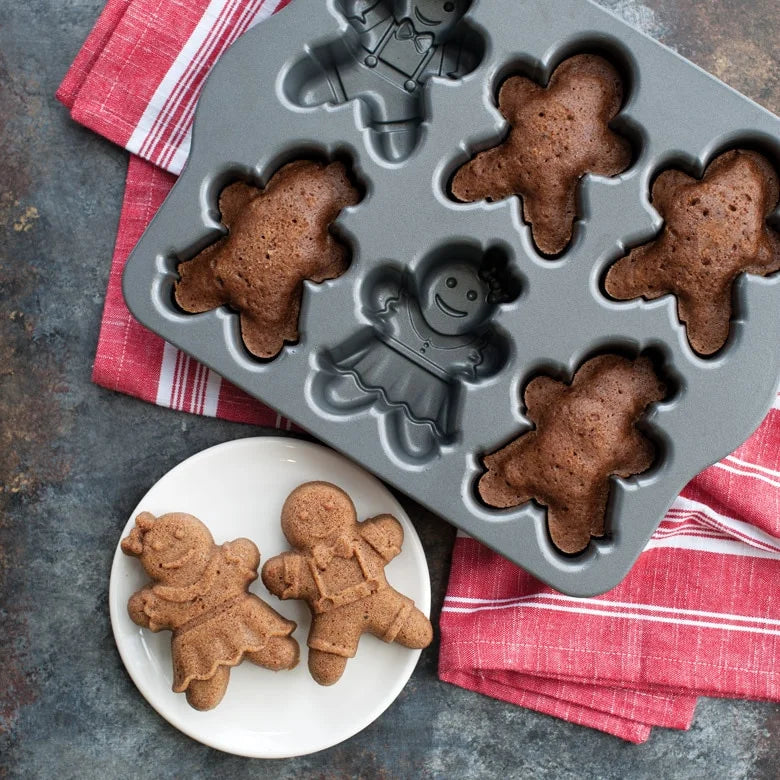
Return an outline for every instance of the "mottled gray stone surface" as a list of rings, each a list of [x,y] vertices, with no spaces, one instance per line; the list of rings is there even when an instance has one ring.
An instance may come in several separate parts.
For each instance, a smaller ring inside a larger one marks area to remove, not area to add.
[[[90,373],[123,186],[126,154],[72,123],[52,95],[103,4],[101,0],[0,0],[0,484],[0,777],[157,777],[222,775],[237,777],[452,777],[771,778],[780,776],[780,708],[771,704],[702,700],[690,733],[656,730],[648,743],[641,747],[442,684],[436,677],[437,647],[425,651],[413,678],[398,700],[377,722],[346,743],[314,756],[281,762],[252,761],[224,755],[189,740],[164,722],[142,699],[124,671],[114,645],[106,607],[110,561],[127,514],[152,483],[180,460],[212,444],[258,433],[255,429],[163,410],[91,385]],[[776,112],[780,109],[780,73],[776,50],[780,21],[778,0],[602,0],[605,4]],[[435,615],[441,606],[454,533],[446,524],[402,498],[422,537],[432,570]]]

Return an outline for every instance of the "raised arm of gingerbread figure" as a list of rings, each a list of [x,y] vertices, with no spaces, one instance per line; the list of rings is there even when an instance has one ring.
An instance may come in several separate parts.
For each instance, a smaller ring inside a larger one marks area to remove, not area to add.
[[[404,534],[400,523],[394,516],[384,514],[366,520],[358,524],[359,532],[364,541],[368,543],[372,549],[378,553],[385,562],[389,562],[400,553]]]

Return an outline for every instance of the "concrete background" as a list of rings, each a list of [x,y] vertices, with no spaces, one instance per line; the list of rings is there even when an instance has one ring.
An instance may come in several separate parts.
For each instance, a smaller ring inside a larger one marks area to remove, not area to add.
[[[91,385],[90,374],[123,187],[127,154],[74,124],[52,95],[103,5],[102,0],[0,0],[0,777],[171,777],[229,773],[232,777],[423,777],[780,778],[780,706],[764,703],[702,699],[690,732],[656,730],[646,746],[631,746],[609,736],[505,704],[441,683],[436,676],[437,645],[426,650],[409,685],[382,718],[346,743],[313,756],[279,762],[253,761],[222,754],[189,740],[161,719],[135,690],[116,652],[108,620],[107,589],[111,557],[129,510],[162,474],[191,454],[216,443],[259,433],[256,429],[164,410]],[[600,0],[604,4],[776,113],[780,111],[780,65],[777,54],[780,14],[778,0]],[[443,598],[454,531],[447,524],[402,498],[423,539],[432,572],[435,620]]]

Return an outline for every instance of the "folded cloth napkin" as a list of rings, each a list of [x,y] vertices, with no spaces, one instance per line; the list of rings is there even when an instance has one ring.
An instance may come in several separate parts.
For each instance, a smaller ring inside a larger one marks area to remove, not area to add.
[[[599,598],[573,598],[557,593],[468,537],[457,537],[448,588],[440,621],[441,645],[439,672],[441,679],[510,702],[611,733],[633,742],[645,742],[653,726],[688,729],[698,695],[780,701],[780,523],[780,404],[776,404],[755,435],[736,452],[696,477],[678,498],[630,573],[618,587]]]
[[[780,655],[780,600],[776,595],[780,574],[780,402],[776,404],[756,434],[736,452],[695,479],[676,502],[629,576],[618,588],[598,599],[577,599],[558,594],[471,539],[460,535],[456,542],[449,586],[441,618],[440,677],[449,682],[637,742],[647,740],[652,726],[689,727],[698,695],[780,700],[780,678],[774,662]],[[186,159],[195,100],[211,65],[239,34],[286,4],[284,0],[110,0],[57,94],[75,119],[131,151],[126,189],[93,374],[96,383],[169,407],[259,424],[287,427],[291,424],[141,327],[132,319],[121,298],[120,279],[126,257],[164,198]]]
[[[128,255],[164,199],[185,162],[189,150],[191,125],[197,98],[207,74],[222,52],[244,31],[281,8],[290,0],[109,0],[56,94],[69,109],[74,119],[130,151],[125,193],[92,375],[96,384],[174,409],[289,430],[292,423],[238,389],[140,325],[129,314],[121,292],[121,275]]]

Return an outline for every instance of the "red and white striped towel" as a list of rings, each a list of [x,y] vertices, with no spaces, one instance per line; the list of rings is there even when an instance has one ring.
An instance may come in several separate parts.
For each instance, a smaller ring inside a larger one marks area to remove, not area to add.
[[[557,594],[469,538],[457,538],[449,586],[441,620],[440,677],[446,681],[638,742],[646,740],[653,725],[688,728],[698,694],[780,700],[780,676],[774,664],[780,653],[780,402],[776,404],[758,432],[739,450],[695,479],[679,498],[627,579],[613,591],[598,599],[576,599]],[[285,0],[110,0],[57,94],[75,119],[131,151],[127,184],[93,375],[97,383],[165,406],[259,424],[287,427],[291,424],[150,333],[132,319],[121,297],[120,278],[125,259],[165,196],[186,159],[195,100],[210,67],[238,34],[285,5]]]
[[[780,486],[780,404],[776,404],[756,434],[737,451],[693,480],[678,498],[627,578],[615,589],[599,598],[581,599],[558,594],[470,538],[457,537],[449,584],[440,622],[441,638],[439,673],[443,680],[636,742],[646,741],[653,726],[688,729],[698,695],[780,701]]]
[[[113,258],[93,372],[95,383],[171,408],[260,425],[291,429],[291,422],[258,402],[141,326],[129,315],[121,291],[121,275],[128,255],[169,191],[189,152],[191,126],[197,97],[214,62],[241,33],[286,5],[289,0],[109,0],[56,95],[69,108],[74,119],[130,151],[125,195]]]

